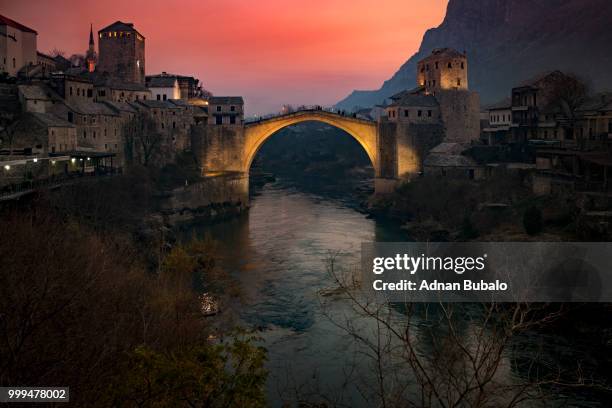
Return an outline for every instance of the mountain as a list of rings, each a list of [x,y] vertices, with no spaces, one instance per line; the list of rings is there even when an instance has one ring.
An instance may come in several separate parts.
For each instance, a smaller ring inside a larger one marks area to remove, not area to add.
[[[356,90],[336,105],[340,109],[350,110],[357,106],[365,107],[380,103],[392,94],[416,86],[416,62],[429,54],[434,48],[449,47],[468,52],[469,88],[480,92],[482,104],[495,102],[507,96],[514,85],[543,71],[558,69],[576,74],[585,80],[595,90],[612,90],[612,1],[608,0],[449,0],[446,15],[440,26],[427,30],[418,52],[408,59],[390,79],[385,82],[379,90],[367,91]]]

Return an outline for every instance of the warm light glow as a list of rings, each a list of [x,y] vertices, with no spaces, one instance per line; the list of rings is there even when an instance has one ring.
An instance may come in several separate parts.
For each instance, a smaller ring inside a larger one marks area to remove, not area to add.
[[[36,158],[34,158],[33,161],[35,163],[39,160]]]
[[[5,164],[4,169],[8,171],[9,169],[10,171],[11,166],[10,165],[6,165]]]
[[[74,163],[75,163],[76,159],[75,158],[71,158],[71,162]]]

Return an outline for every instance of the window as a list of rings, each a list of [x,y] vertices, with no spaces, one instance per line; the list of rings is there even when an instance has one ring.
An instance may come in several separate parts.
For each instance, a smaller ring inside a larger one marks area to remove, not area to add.
[[[156,100],[161,100],[161,95],[159,94],[157,94],[156,98],[158,99]]]
[[[68,112],[68,121],[72,123],[73,121],[73,114],[72,112]]]
[[[429,66],[430,65],[426,64],[426,71],[429,71]]]
[[[438,69],[438,62],[435,62],[435,69]]]
[[[93,131],[93,139],[97,138],[96,137],[96,131]]]
[[[231,106],[230,109],[230,111],[234,112],[235,110],[235,106]]]
[[[164,101],[167,100],[167,95],[165,94],[164,93],[163,98]]]
[[[232,115],[231,117],[230,115],[230,124],[235,124],[236,122],[236,117]]]
[[[431,117],[432,115],[432,110],[428,110],[428,117]]]
[[[422,115],[422,111],[420,110],[418,110],[417,115],[419,117],[423,116]]]
[[[436,80],[433,80],[433,85],[435,88],[436,84]]]
[[[176,127],[176,122],[172,122],[172,128],[175,129]]]
[[[447,66],[449,69],[452,68],[452,63],[450,62],[449,61]]]
[[[461,79],[459,78],[457,78],[457,86],[461,86]]]
[[[71,87],[70,86],[69,91],[70,96],[74,95],[73,94],[73,88]]]
[[[92,96],[93,98],[93,91],[92,89],[88,89],[87,92],[87,97],[91,98]]]
[[[16,60],[14,57],[12,60],[13,66],[13,68],[16,68]]]
[[[80,96],[80,88],[77,88],[77,96]]]
[[[84,129],[83,134],[83,135],[84,140],[87,136],[87,133]]]
[[[217,112],[221,112],[221,106],[217,106],[216,109]]]
[[[221,125],[222,123],[222,118],[221,116],[217,116],[216,115],[215,120],[216,125]]]
[[[461,69],[464,69],[464,62],[461,62]]]
[[[407,109],[404,110],[404,115],[405,117],[409,117],[409,110]]]

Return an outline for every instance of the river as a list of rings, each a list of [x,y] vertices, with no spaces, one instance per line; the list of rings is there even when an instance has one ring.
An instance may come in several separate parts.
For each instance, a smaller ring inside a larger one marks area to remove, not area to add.
[[[359,384],[373,376],[372,360],[364,356],[354,339],[336,324],[350,322],[365,333],[373,331],[372,322],[357,318],[350,301],[341,295],[321,296],[321,292],[334,286],[328,268],[330,256],[335,254],[337,264],[347,271],[358,267],[360,244],[367,241],[402,241],[410,238],[394,223],[375,220],[358,211],[352,199],[305,192],[288,182],[281,180],[267,185],[252,199],[250,211],[241,217],[197,229],[200,235],[209,234],[219,243],[219,265],[235,280],[240,300],[225,301],[223,313],[217,319],[259,329],[259,333],[268,352],[268,400],[272,406],[281,406],[283,401],[307,399],[321,401],[324,396],[333,403],[356,407],[368,406],[361,397]],[[513,380],[515,376],[506,361],[502,374]]]

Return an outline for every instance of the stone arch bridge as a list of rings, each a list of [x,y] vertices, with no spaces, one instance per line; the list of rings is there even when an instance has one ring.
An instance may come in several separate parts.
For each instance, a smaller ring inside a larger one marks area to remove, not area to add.
[[[207,124],[194,127],[192,145],[200,164],[204,178],[216,178],[224,180],[217,183],[221,195],[229,197],[232,201],[237,199],[248,203],[248,174],[252,161],[263,144],[274,134],[285,127],[308,121],[318,121],[342,129],[356,140],[363,148],[369,157],[375,171],[375,193],[382,194],[392,191],[400,175],[418,172],[420,168],[420,160],[412,144],[409,134],[402,129],[400,124],[386,120],[374,121],[357,118],[319,109],[308,109],[240,125],[213,125]]]

